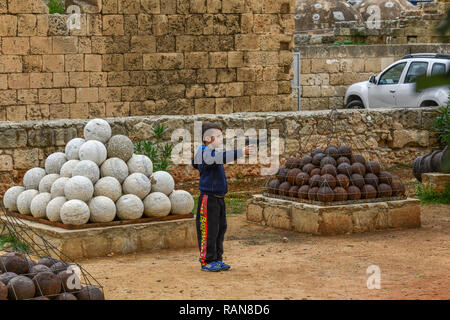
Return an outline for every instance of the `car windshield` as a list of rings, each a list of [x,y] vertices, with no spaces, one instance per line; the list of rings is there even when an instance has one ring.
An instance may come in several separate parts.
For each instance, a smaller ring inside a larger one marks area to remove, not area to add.
[[[381,85],[398,84],[404,68],[406,66],[406,62],[404,62],[396,65],[387,70],[381,77],[378,83],[379,84]]]

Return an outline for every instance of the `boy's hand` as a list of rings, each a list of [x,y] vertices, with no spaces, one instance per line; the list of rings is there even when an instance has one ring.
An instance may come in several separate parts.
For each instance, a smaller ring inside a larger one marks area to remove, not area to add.
[[[244,153],[245,155],[249,155],[251,153],[255,153],[256,147],[255,149],[255,145],[249,145],[244,148]]]

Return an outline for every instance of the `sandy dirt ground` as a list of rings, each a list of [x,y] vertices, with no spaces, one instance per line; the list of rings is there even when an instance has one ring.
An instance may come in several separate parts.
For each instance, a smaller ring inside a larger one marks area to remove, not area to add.
[[[231,270],[217,273],[200,272],[197,249],[172,250],[84,260],[79,262],[103,285],[107,299],[321,299],[450,299],[450,205],[428,205],[422,207],[422,227],[418,229],[384,231],[371,233],[335,236],[315,236],[284,231],[247,222],[244,214],[231,215],[228,219],[229,228],[226,236],[224,260],[233,266]],[[370,265],[377,265],[381,272],[381,289],[368,290],[366,283],[369,276],[366,271]]]

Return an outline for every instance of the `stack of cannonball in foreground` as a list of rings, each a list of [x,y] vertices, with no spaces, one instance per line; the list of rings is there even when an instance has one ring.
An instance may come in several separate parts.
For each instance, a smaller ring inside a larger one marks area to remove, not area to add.
[[[76,268],[72,268],[68,263],[49,257],[43,258],[36,262],[22,254],[14,252],[10,252],[0,256],[0,300],[96,300],[105,300],[103,292],[98,287],[90,285],[83,285],[79,277],[76,272]]]
[[[361,154],[353,154],[351,147],[344,145],[338,147],[329,144],[324,150],[319,148],[313,149],[310,155],[306,155],[301,158],[290,158],[285,162],[285,166],[279,168],[275,176],[270,179],[265,187],[270,194],[296,198],[303,200],[326,202],[381,198],[401,197],[405,196],[405,187],[401,181],[395,181],[391,173],[382,170],[380,164],[374,161],[367,161]]]
[[[49,155],[45,161],[45,168],[34,168],[27,171],[23,179],[23,186],[14,186],[7,190],[4,196],[4,206],[11,211],[17,211],[22,214],[71,225],[80,225],[88,223],[103,223],[115,220],[130,220],[144,217],[162,217],[170,214],[179,215],[191,213],[194,206],[193,197],[187,191],[175,190],[174,180],[168,172],[162,171],[153,172],[153,163],[147,156],[134,154],[134,143],[125,135],[111,135],[111,126],[103,119],[92,119],[84,128],[84,138],[75,138],[69,141],[65,147],[65,152],[57,152]]]

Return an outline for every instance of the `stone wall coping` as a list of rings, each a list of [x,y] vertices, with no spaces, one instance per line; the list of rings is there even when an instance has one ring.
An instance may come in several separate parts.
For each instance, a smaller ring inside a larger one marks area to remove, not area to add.
[[[184,219],[165,221],[157,221],[142,223],[113,226],[83,229],[77,230],[70,230],[61,228],[26,220],[18,219],[14,220],[19,221],[40,232],[50,235],[57,238],[63,238],[68,237],[72,238],[77,236],[84,237],[89,236],[100,235],[104,233],[110,233],[116,231],[131,231],[139,229],[149,228],[155,225],[168,225],[181,224],[190,221],[195,220],[195,218],[188,218]],[[6,218],[2,215],[0,215],[0,219],[3,220]]]
[[[305,117],[325,116],[329,114],[331,110],[316,110],[314,111],[276,112],[248,112],[228,114],[209,114],[187,115],[156,115],[128,117],[102,118],[111,123],[116,123],[150,122],[154,122],[170,120],[182,120],[186,122],[191,122],[205,120],[225,120],[229,119],[246,120],[242,118],[260,118],[262,119],[271,117],[280,118],[286,118],[290,117],[294,118]],[[0,122],[0,130],[9,129],[35,129],[40,127],[61,128],[77,126],[85,124],[92,119],[60,119],[56,120],[42,120],[11,122]],[[357,110],[350,110],[344,109],[336,110],[338,114],[345,114],[358,113],[370,115],[379,113],[383,114],[399,112],[433,112],[437,108],[427,107],[425,108],[398,108],[392,109],[384,108]]]

